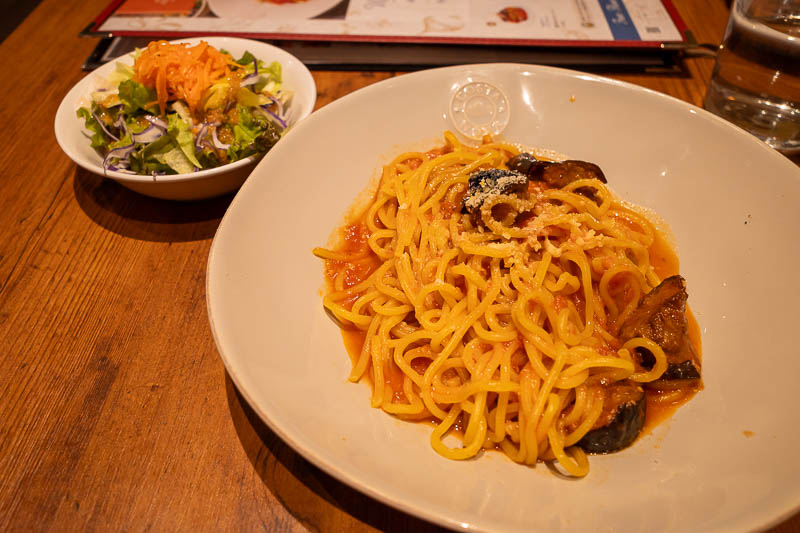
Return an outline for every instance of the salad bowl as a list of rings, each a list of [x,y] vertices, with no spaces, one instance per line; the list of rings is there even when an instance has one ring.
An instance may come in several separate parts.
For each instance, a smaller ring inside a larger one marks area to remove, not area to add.
[[[216,167],[186,173],[172,174],[142,175],[108,168],[102,155],[92,148],[90,139],[91,134],[78,114],[78,109],[89,106],[92,93],[107,84],[109,78],[117,68],[117,62],[132,66],[134,57],[131,53],[109,62],[88,74],[71,89],[62,100],[55,117],[55,136],[62,150],[80,167],[115,181],[126,188],[151,197],[172,200],[196,200],[214,197],[234,191],[242,185],[262,156],[256,155]],[[300,60],[279,48],[262,42],[240,38],[220,37],[199,37],[171,42],[195,45],[203,40],[215,48],[227,51],[234,57],[241,57],[245,52],[249,52],[258,59],[268,64],[275,60],[281,64],[283,90],[292,94],[286,109],[286,121],[289,127],[283,135],[290,135],[293,126],[312,112],[316,101],[316,87],[311,73]]]

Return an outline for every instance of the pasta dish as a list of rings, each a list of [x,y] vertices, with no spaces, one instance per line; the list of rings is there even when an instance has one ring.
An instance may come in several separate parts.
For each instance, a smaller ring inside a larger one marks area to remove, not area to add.
[[[611,453],[630,446],[651,420],[686,401],[701,389],[699,337],[687,306],[686,281],[678,274],[677,260],[653,218],[613,195],[599,166],[583,161],[559,160],[487,137],[477,147],[461,143],[451,132],[444,132],[444,144],[425,152],[402,153],[385,166],[372,199],[337,231],[328,247],[313,250],[324,261],[327,288],[322,305],[354,345],[351,381],[372,380],[371,405],[403,419],[434,422],[430,445],[440,454],[450,459],[468,459],[485,450],[497,449],[526,466],[549,460],[571,476],[585,476],[589,470],[587,453]]]

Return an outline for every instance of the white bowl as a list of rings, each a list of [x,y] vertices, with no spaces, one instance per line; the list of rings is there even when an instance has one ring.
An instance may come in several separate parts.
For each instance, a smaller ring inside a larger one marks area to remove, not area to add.
[[[122,185],[141,194],[158,198],[176,200],[197,200],[221,195],[236,190],[247,178],[261,157],[255,156],[215,168],[187,174],[167,175],[157,177],[127,174],[115,171],[105,171],[102,164],[103,158],[92,148],[86,135],[83,120],[78,118],[76,113],[79,108],[89,103],[90,92],[113,72],[116,62],[133,63],[133,55],[129,54],[104,65],[91,72],[73,87],[62,100],[55,117],[55,134],[60,147],[78,165],[90,171],[115,180]],[[202,40],[219,49],[225,49],[235,57],[239,57],[248,50],[256,57],[268,63],[277,60],[282,64],[283,86],[294,93],[290,108],[290,121],[295,124],[312,112],[316,101],[316,87],[311,73],[300,60],[279,48],[262,42],[239,38],[221,37],[201,37],[174,41],[195,44]],[[291,135],[291,128],[285,135]]]
[[[761,141],[706,111],[655,92],[588,74],[526,65],[498,64],[437,69],[404,75],[372,85],[327,105],[303,122],[258,165],[225,214],[211,247],[206,280],[209,318],[218,349],[231,378],[253,408],[277,434],[315,465],[380,501],[453,529],[492,531],[737,532],[763,528],[795,512],[800,502],[800,463],[795,452],[800,438],[800,411],[796,393],[800,362],[795,334],[800,293],[800,216],[800,169]],[[532,468],[518,465],[496,451],[462,462],[441,458],[429,445],[431,426],[403,422],[369,406],[369,386],[347,382],[351,364],[339,331],[322,308],[323,266],[310,250],[325,243],[358,195],[386,162],[402,150],[442,144],[442,131],[463,124],[462,117],[503,127],[506,117],[488,105],[503,95],[511,111],[502,134],[506,139],[600,164],[613,190],[625,199],[654,210],[671,226],[689,293],[689,303],[701,327],[705,389],[657,428],[620,453],[590,457],[591,473],[581,480],[564,480],[540,464]],[[464,106],[457,96],[470,83],[475,88],[496,87]],[[314,157],[297,157],[312,146]]]

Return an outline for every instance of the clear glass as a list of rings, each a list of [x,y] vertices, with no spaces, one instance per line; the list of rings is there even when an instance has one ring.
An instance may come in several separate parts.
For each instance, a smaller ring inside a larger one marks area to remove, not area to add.
[[[778,150],[790,155],[800,153],[800,0],[735,0],[722,44],[719,49],[716,62],[704,103],[705,108],[750,132]]]

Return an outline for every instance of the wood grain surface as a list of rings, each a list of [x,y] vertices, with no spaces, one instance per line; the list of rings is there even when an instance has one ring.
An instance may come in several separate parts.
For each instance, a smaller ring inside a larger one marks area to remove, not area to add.
[[[212,340],[205,304],[205,268],[211,240],[232,196],[194,203],[175,203],[146,198],[79,168],[60,151],[53,134],[53,119],[62,97],[85,74],[80,67],[97,42],[77,35],[109,0],[45,0],[0,46],[0,228],[0,531],[435,531],[436,527],[370,499],[320,471],[287,447],[248,407],[227,376]],[[688,58],[681,73],[669,74],[606,73],[615,77],[700,105],[714,60],[707,58]],[[719,43],[729,11],[723,0],[673,0],[699,42]],[[362,87],[402,73],[315,71],[319,108]],[[800,515],[775,526],[775,533],[800,533]]]

